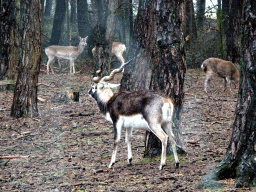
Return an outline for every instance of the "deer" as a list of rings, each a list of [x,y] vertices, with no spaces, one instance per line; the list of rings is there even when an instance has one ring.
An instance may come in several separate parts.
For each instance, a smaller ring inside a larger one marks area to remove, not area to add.
[[[48,58],[47,67],[47,72],[49,75],[49,67],[51,67],[51,70],[54,75],[54,71],[52,65],[56,58],[57,59],[65,59],[70,61],[70,73],[75,73],[75,67],[74,62],[77,58],[83,51],[85,47],[87,44],[87,40],[88,36],[84,38],[79,37],[80,41],[78,46],[62,46],[54,45],[50,46],[45,49],[45,52]]]
[[[109,76],[101,77],[102,69],[102,64],[98,71],[96,71],[97,76],[92,79],[93,84],[88,92],[89,96],[95,99],[101,112],[105,117],[105,119],[113,124],[114,132],[114,147],[108,168],[111,168],[115,164],[116,160],[117,148],[120,141],[122,128],[126,128],[125,141],[127,145],[128,157],[128,165],[132,164],[132,158],[131,141],[133,129],[139,129],[151,131],[153,133],[161,140],[162,146],[161,158],[159,170],[162,170],[166,163],[166,153],[168,138],[172,146],[173,152],[176,164],[176,167],[179,167],[179,162],[176,149],[176,143],[174,139],[174,135],[172,129],[172,123],[174,108],[173,101],[161,92],[154,90],[141,90],[129,92],[127,91],[112,92],[114,88],[118,88],[121,84],[112,84],[108,82],[114,79],[115,74],[122,72],[124,66],[130,62],[129,60],[128,62],[124,63],[118,68],[112,71]]]
[[[124,44],[120,42],[113,42],[112,45],[111,54],[114,54],[118,59],[121,63],[121,64],[125,63],[125,61],[123,57],[123,53],[126,49],[126,48],[125,44]],[[97,55],[96,51],[97,47],[96,46],[92,49],[92,53],[95,58]],[[100,54],[102,52],[102,48],[98,48],[101,50],[99,50]]]
[[[230,61],[223,60],[218,58],[209,58],[205,60],[204,60],[201,66],[202,70],[206,73],[206,76],[204,84],[204,90],[207,94],[207,91],[208,83],[213,75],[216,75],[224,79],[224,92],[226,89],[226,84],[228,83],[230,91],[231,92],[232,92],[231,87],[231,80],[236,81],[234,82],[239,82],[240,74],[238,69],[235,64],[234,64]]]

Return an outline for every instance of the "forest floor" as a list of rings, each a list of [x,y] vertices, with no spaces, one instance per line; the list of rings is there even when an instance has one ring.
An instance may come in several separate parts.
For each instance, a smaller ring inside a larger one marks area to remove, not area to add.
[[[38,102],[40,117],[32,118],[17,118],[10,117],[10,112],[13,95],[13,91],[1,90],[0,96],[0,191],[50,191],[54,192],[65,191],[176,191],[199,191],[213,191],[209,189],[201,190],[195,188],[202,177],[210,171],[223,157],[231,136],[238,88],[233,89],[233,93],[223,91],[223,82],[219,79],[212,80],[213,90],[207,94],[203,90],[203,83],[205,76],[200,70],[187,70],[185,85],[185,95],[181,123],[182,140],[187,154],[179,156],[181,168],[175,169],[173,155],[168,156],[166,166],[162,171],[158,171],[159,157],[150,159],[143,157],[144,151],[144,131],[134,130],[132,139],[133,159],[133,165],[127,166],[127,151],[123,133],[117,156],[118,161],[111,170],[107,168],[113,147],[113,126],[103,118],[94,99],[90,98],[87,93],[91,85],[92,76],[84,74],[71,75],[67,73],[62,73],[51,75],[40,72],[38,97],[44,99]],[[222,180],[226,185],[222,188],[214,191],[256,191],[256,189],[234,189],[234,179]],[[71,91],[80,91],[80,97],[79,102],[72,101],[65,95]],[[115,81],[120,81],[120,75]]]

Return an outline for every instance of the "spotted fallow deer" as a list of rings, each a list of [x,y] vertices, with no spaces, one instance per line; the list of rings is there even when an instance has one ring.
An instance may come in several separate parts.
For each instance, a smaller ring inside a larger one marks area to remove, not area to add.
[[[60,46],[54,45],[50,46],[45,49],[45,52],[48,58],[47,67],[47,73],[49,73],[49,67],[51,67],[51,70],[54,75],[54,71],[52,65],[55,59],[65,59],[70,61],[70,73],[75,73],[75,67],[74,62],[77,58],[83,51],[85,47],[87,44],[87,40],[88,36],[84,38],[79,37],[80,41],[78,46]]]
[[[133,129],[144,129],[152,132],[162,141],[162,149],[161,160],[159,168],[160,170],[166,165],[166,151],[168,139],[171,142],[177,168],[179,164],[174,137],[172,129],[172,123],[174,107],[172,100],[160,92],[152,90],[142,90],[130,92],[124,91],[115,93],[110,89],[120,86],[120,84],[111,84],[106,82],[112,80],[116,74],[122,71],[127,62],[122,64],[119,68],[112,71],[109,76],[101,77],[102,67],[96,72],[98,76],[93,78],[93,82],[95,83],[88,92],[90,96],[96,100],[100,110],[108,121],[113,122],[114,132],[114,151],[113,149],[111,160],[108,167],[111,168],[116,160],[117,146],[120,140],[122,127],[126,129],[126,135],[125,140],[127,144],[128,154],[128,164],[131,164],[132,160],[131,139]]]
[[[206,76],[204,84],[204,90],[207,94],[207,91],[208,83],[213,75],[216,75],[224,79],[224,87],[226,91],[226,84],[228,83],[231,92],[231,80],[238,82],[240,77],[240,74],[238,68],[230,61],[223,60],[218,58],[210,58],[203,61],[203,62],[201,66],[202,70],[206,73]]]
[[[126,48],[125,44],[124,44],[120,42],[113,42],[112,45],[111,54],[114,54],[121,63],[121,66],[124,62],[125,64],[125,61],[123,57],[123,53],[126,49]],[[96,46],[92,49],[92,53],[95,58],[97,55],[96,50]],[[101,53],[102,49],[102,48],[99,48]]]

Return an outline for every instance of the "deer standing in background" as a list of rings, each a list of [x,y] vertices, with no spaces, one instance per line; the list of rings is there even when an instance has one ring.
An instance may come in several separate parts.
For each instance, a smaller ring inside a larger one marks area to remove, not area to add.
[[[152,90],[143,90],[130,92],[126,91],[115,93],[110,89],[112,88],[120,86],[120,84],[111,84],[106,82],[112,80],[116,74],[122,71],[127,62],[122,64],[119,68],[112,71],[109,76],[101,77],[102,69],[102,64],[97,73],[97,77],[92,78],[94,83],[95,83],[88,92],[90,96],[96,100],[101,111],[107,120],[113,123],[114,131],[114,148],[109,166],[110,169],[116,161],[117,146],[120,140],[122,127],[126,129],[126,135],[125,140],[127,144],[128,154],[128,164],[131,164],[132,160],[131,142],[132,132],[133,129],[144,129],[152,132],[162,141],[162,149],[161,160],[159,168],[160,170],[166,165],[166,152],[168,139],[171,142],[177,168],[179,166],[179,162],[176,149],[176,145],[172,129],[172,123],[174,108],[172,100],[160,92]]]
[[[125,61],[123,57],[123,53],[126,49],[126,47],[123,43],[119,42],[113,42],[112,44],[112,48],[111,53],[115,55],[121,63],[121,66]],[[96,50],[96,46],[92,49],[92,53],[95,58],[97,55]],[[102,52],[102,48],[98,48],[101,50],[99,50],[99,54],[103,53]]]
[[[206,59],[202,64],[201,67],[206,74],[206,78],[204,84],[204,90],[207,94],[207,89],[208,83],[213,75],[216,75],[224,79],[224,87],[226,91],[226,84],[228,83],[231,92],[231,80],[238,82],[240,77],[240,74],[238,69],[231,61],[227,61],[217,58],[208,58],[210,59]]]
[[[87,40],[88,36],[84,38],[79,37],[80,41],[78,46],[60,46],[54,45],[50,46],[45,49],[45,52],[48,58],[47,67],[47,73],[49,73],[49,67],[51,67],[51,70],[54,75],[54,71],[52,65],[56,58],[57,59],[65,59],[70,61],[70,73],[75,73],[75,67],[74,62],[77,58],[83,51],[85,47],[87,44]]]

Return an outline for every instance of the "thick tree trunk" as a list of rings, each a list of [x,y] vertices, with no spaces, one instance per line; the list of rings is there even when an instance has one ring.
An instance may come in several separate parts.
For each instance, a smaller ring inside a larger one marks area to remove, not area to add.
[[[87,36],[88,36],[87,45],[88,49],[88,53],[92,56],[91,51],[94,45],[93,38],[92,26],[91,26],[89,18],[88,5],[87,0],[77,0],[77,14],[78,30],[79,36],[83,38]]]
[[[78,28],[79,36],[81,36],[83,38],[92,34],[92,31],[89,19],[88,12],[88,7],[87,0],[77,0],[77,14]],[[89,37],[88,39],[90,39]]]
[[[184,37],[188,37],[189,35],[189,39],[192,40],[197,38],[197,30],[195,21],[195,17],[194,10],[193,1],[191,0],[186,0],[185,3],[185,16],[182,21],[182,25],[181,27],[184,33]]]
[[[21,40],[22,57],[19,63],[18,75],[16,84],[11,112],[11,115],[17,117],[29,116],[31,117],[38,116],[37,101],[37,90],[38,76],[40,67],[41,59],[41,0],[22,0],[22,7],[21,22],[23,27],[22,32],[23,30],[22,42]]]
[[[228,25],[227,36],[226,40],[227,44],[227,60],[229,60],[233,62],[234,63],[238,63],[240,59],[240,46],[241,39],[240,35],[241,27],[241,21],[242,13],[243,1],[237,0],[232,0],[231,3],[230,15]]]
[[[156,33],[157,41],[155,45],[153,50],[153,54],[152,58],[153,68],[151,82],[151,88],[163,91],[165,93],[173,100],[175,108],[173,120],[173,130],[175,137],[176,142],[179,148],[180,152],[183,152],[182,147],[182,142],[181,135],[179,130],[180,124],[180,118],[182,106],[184,95],[183,87],[185,78],[186,66],[184,58],[185,54],[182,46],[182,42],[180,28],[180,23],[182,23],[182,16],[183,18],[182,12],[184,4],[180,1],[179,3],[175,2],[170,2],[160,3],[156,5],[156,9],[154,11],[155,15],[154,16],[156,24]],[[168,17],[171,13],[172,17]],[[167,25],[162,25],[163,22]]]
[[[256,113],[256,24],[256,2],[253,0],[245,0],[243,12],[244,14],[243,21],[244,19],[243,28],[243,38],[241,43],[243,46],[243,60],[241,70],[239,94],[238,99],[238,103],[235,114],[235,119],[233,125],[233,131],[227,151],[222,161],[207,175],[203,177],[198,187],[204,188],[207,187],[218,187],[221,185],[215,181],[226,178],[236,178],[235,187],[250,187],[250,185],[256,185]]]
[[[153,21],[152,17],[153,5],[153,1],[148,0],[145,4],[139,3],[138,12],[134,28],[134,33],[131,33],[130,48],[128,51],[128,60],[133,58],[134,59],[129,65],[125,66],[125,69],[121,83],[121,90],[128,90],[130,91],[144,89],[149,87],[146,82],[148,76],[149,68],[151,61],[152,46],[154,43],[153,36]]]
[[[16,41],[17,40],[11,36],[15,36],[15,27],[14,27],[16,23],[15,12],[16,7],[15,6],[15,1],[3,0],[0,5],[0,46],[1,44],[0,51],[0,80],[4,79],[7,75],[7,71],[10,69],[11,70],[15,70],[15,65],[13,69],[10,66],[10,57],[11,53],[15,52],[15,48],[14,45]]]
[[[64,21],[65,20],[66,8],[66,3],[61,0],[56,0],[56,5],[55,14],[54,18],[52,31],[50,43],[52,45],[59,45]]]
[[[183,89],[184,76],[186,68],[183,59],[183,54],[181,50],[180,28],[181,18],[181,8],[184,4],[180,2],[164,1],[156,1],[152,0],[140,4],[135,26],[135,37],[137,44],[135,42],[132,48],[133,52],[129,52],[129,56],[132,55],[136,58],[134,62],[125,68],[124,77],[123,75],[121,90],[135,90],[148,88],[147,77],[150,72],[149,70],[151,61],[153,64],[153,69],[151,81],[151,89],[156,89],[164,92],[173,99],[176,109],[174,117],[174,131],[177,139],[177,143],[181,145],[180,136],[178,129],[179,125],[180,112],[182,105],[182,100],[184,96]],[[149,156],[160,154],[161,150],[158,139],[154,134],[146,134],[146,149],[145,154]]]
[[[229,20],[228,22],[229,14],[229,8],[230,4],[229,6],[230,1],[233,1],[231,0],[222,0],[222,11],[223,27],[223,31],[226,36],[228,29],[228,24]]]
[[[97,57],[93,59],[95,59],[95,66],[94,75],[100,64],[104,63],[103,71],[106,72],[109,68],[109,44],[107,40],[106,40],[107,20],[108,12],[108,8],[105,3],[101,0],[93,0],[92,3],[93,14],[92,18],[92,22],[93,38],[94,44],[97,48]],[[107,74],[102,74],[105,75]]]

